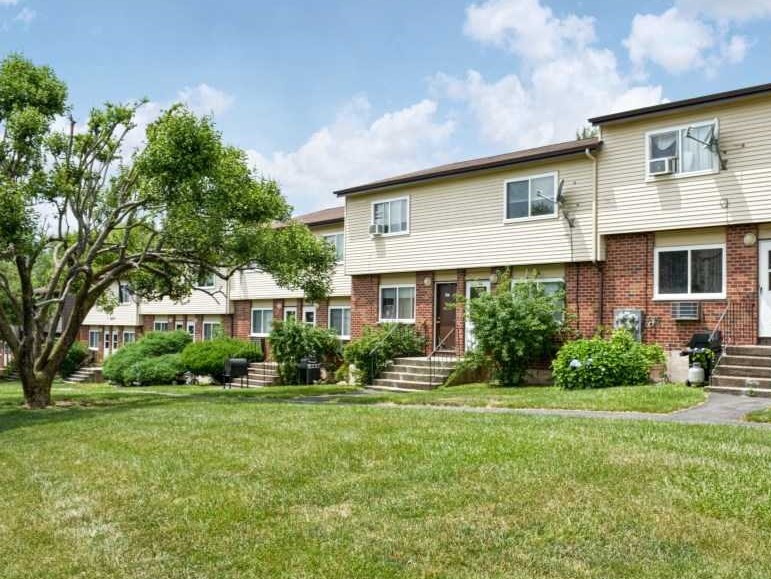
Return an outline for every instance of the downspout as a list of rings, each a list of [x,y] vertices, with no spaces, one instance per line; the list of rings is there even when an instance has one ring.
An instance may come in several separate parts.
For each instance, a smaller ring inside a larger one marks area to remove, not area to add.
[[[599,279],[598,298],[598,324],[602,325],[604,318],[604,273],[599,263],[598,207],[598,161],[597,157],[593,155],[588,147],[585,150],[585,155],[593,162],[592,189],[592,235],[591,252],[592,262],[597,269]]]

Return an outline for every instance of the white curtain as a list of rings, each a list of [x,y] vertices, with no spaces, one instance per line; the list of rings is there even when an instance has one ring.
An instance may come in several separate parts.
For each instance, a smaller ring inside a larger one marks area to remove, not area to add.
[[[677,148],[678,132],[676,131],[652,135],[650,139],[650,158],[655,159],[667,157],[677,156]]]
[[[710,147],[704,145],[703,142],[708,142],[712,132],[712,125],[691,128],[690,135],[695,138],[689,138],[683,131],[682,154],[682,172],[691,172],[709,170],[713,168],[714,158],[714,154]]]

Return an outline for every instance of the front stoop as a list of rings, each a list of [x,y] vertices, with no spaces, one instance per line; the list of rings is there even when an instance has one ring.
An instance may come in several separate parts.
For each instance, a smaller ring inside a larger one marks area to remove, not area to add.
[[[437,388],[445,382],[457,364],[457,360],[453,359],[431,361],[425,357],[406,357],[395,359],[379,377],[374,380],[373,387],[376,388],[406,390],[427,390]]]
[[[771,397],[771,346],[763,345],[752,345],[740,346],[727,346],[711,376],[709,385],[705,390],[730,394],[764,397]]]
[[[94,383],[102,382],[102,367],[84,367],[76,371],[63,380],[63,382],[71,384]]]
[[[248,373],[244,384],[250,387],[261,387],[275,385],[279,383],[278,365],[274,362],[259,362],[257,363],[251,363],[248,368]],[[234,386],[240,385],[240,378],[233,381]]]

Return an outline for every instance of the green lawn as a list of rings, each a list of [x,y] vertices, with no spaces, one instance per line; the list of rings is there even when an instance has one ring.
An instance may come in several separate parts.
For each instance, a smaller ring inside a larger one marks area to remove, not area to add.
[[[356,398],[353,402],[364,404],[370,403],[420,404],[431,405],[517,408],[548,408],[666,413],[696,405],[704,401],[706,396],[702,389],[690,388],[677,384],[651,385],[568,391],[553,387],[522,387],[510,388],[494,387],[484,384],[472,384],[438,389],[431,391],[410,393],[398,392],[384,392]]]
[[[179,389],[116,390],[101,386],[56,391],[59,399],[72,397],[75,403],[40,412],[21,409],[18,386],[0,386],[0,575],[3,579],[126,578],[377,577],[650,578],[771,578],[771,436],[765,431],[736,427],[492,414],[428,412],[410,408],[292,404],[267,401],[262,394],[201,390],[200,394],[177,396]]]
[[[754,422],[767,423],[771,423],[771,407],[770,407],[763,410],[759,410],[748,414],[746,418],[750,421]]]

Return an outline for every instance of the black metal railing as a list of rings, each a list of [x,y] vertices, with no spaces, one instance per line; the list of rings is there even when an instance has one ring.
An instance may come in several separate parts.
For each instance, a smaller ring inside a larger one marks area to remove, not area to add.
[[[454,351],[449,351],[443,348],[447,342],[455,333],[455,328],[453,328],[438,342],[427,358],[429,369],[429,382],[432,388],[442,384],[445,379],[443,375],[439,380],[438,371],[439,367],[444,368],[448,362],[456,360],[456,355]]]
[[[368,385],[372,385],[380,371],[378,363],[379,353],[385,343],[395,331],[399,328],[399,324],[393,324],[369,352],[369,373],[366,381]]]
[[[726,306],[717,323],[712,333],[713,338],[722,335],[723,343],[728,345],[747,344],[754,344],[756,340],[758,323],[757,312],[757,301],[754,294],[748,294],[739,299],[731,299],[726,302]]]

